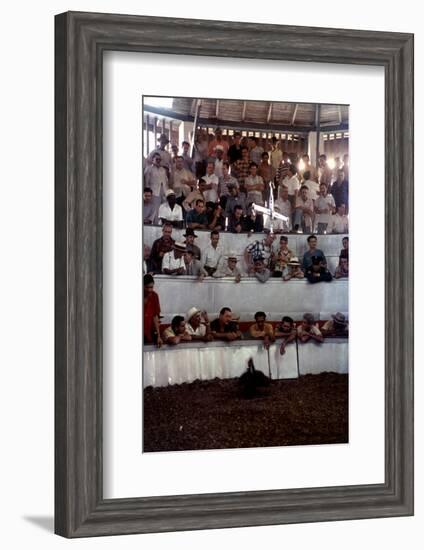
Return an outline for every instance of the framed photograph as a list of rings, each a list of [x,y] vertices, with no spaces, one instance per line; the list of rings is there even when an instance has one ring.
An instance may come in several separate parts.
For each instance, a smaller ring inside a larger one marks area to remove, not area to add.
[[[70,12],[56,16],[56,136],[55,187],[56,273],[55,531],[64,537],[78,537],[413,515],[413,34]]]

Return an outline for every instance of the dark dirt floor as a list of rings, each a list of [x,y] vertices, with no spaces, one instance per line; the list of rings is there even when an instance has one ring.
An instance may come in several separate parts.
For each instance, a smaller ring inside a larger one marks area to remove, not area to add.
[[[157,388],[149,387],[144,390],[144,452],[211,449],[342,443],[348,443],[348,374],[322,373],[318,375],[308,375],[292,380],[273,380],[270,386],[261,390],[261,395],[248,399],[242,396],[237,379],[202,381]]]

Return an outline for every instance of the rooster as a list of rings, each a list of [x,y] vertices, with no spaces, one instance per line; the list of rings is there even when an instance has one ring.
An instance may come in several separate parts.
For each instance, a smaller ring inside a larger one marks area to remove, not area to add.
[[[257,388],[262,388],[270,385],[270,380],[262,371],[256,370],[254,366],[253,360],[251,357],[248,361],[248,366],[246,371],[241,375],[239,379],[239,383],[243,396],[247,398],[251,398],[261,394],[260,393]]]

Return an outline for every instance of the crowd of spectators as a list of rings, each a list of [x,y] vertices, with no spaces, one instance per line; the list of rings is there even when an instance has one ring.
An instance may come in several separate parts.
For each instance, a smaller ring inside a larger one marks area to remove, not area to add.
[[[320,155],[316,169],[311,163],[308,154],[300,156],[282,151],[282,143],[274,136],[270,150],[264,150],[255,137],[242,137],[238,131],[233,134],[231,146],[223,136],[221,129],[217,128],[213,137],[202,131],[197,131],[192,155],[188,141],[182,141],[181,152],[177,144],[171,144],[165,133],[160,136],[158,145],[145,160],[144,176],[143,219],[145,224],[163,224],[168,221],[175,227],[196,229],[223,230],[236,233],[245,232],[262,232],[265,228],[276,233],[348,233],[349,185],[349,155],[334,159],[334,168],[330,168],[325,154]],[[287,223],[255,211],[252,205],[269,206],[271,191],[274,199],[274,210],[289,218]]]
[[[152,275],[146,274],[144,278],[144,343],[160,346],[164,344],[175,345],[185,342],[194,341],[209,342],[213,340],[219,340],[229,342],[246,338],[263,340],[265,348],[269,348],[270,344],[281,338],[280,352],[283,356],[287,344],[296,340],[301,343],[312,341],[322,343],[325,337],[348,337],[348,321],[343,313],[339,312],[332,315],[332,319],[327,321],[320,328],[312,313],[305,313],[302,322],[297,325],[291,317],[283,316],[280,323],[276,326],[267,321],[267,316],[265,312],[259,310],[254,316],[254,321],[249,326],[245,337],[239,327],[240,318],[228,307],[223,307],[220,311],[218,317],[210,321],[207,311],[202,311],[194,306],[189,309],[184,316],[176,314],[172,319],[170,325],[161,330],[160,323],[160,302],[158,294],[154,290],[154,280]]]
[[[267,232],[262,239],[254,240],[245,248],[244,258],[245,270],[239,266],[239,259],[234,252],[225,250],[220,241],[220,232],[214,229],[210,233],[210,243],[202,249],[195,244],[197,235],[194,229],[189,228],[183,233],[184,241],[177,242],[172,238],[173,225],[166,221],[162,228],[162,237],[155,240],[150,250],[146,245],[144,249],[144,273],[161,274],[176,277],[182,275],[196,277],[200,282],[206,277],[218,278],[231,277],[237,284],[244,277],[254,277],[263,284],[271,278],[287,281],[306,278],[310,283],[327,282],[337,279],[349,277],[349,240],[347,236],[342,239],[342,248],[335,271],[331,274],[324,251],[318,248],[318,237],[312,234],[307,237],[307,249],[300,260],[289,247],[289,237],[285,235],[277,236],[273,233]]]

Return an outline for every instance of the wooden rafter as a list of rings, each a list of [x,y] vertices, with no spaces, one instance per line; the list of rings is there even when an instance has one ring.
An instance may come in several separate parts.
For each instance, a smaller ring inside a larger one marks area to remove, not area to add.
[[[291,122],[291,126],[295,125],[294,124],[298,109],[298,105],[296,102],[295,107],[293,113]]]

